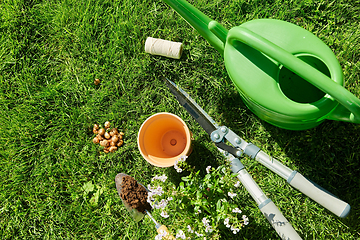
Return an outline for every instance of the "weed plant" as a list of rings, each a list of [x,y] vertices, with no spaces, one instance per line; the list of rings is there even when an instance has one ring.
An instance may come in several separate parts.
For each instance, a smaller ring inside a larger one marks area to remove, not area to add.
[[[224,159],[205,132],[176,101],[161,79],[164,75],[180,86],[221,125],[226,125],[248,142],[252,142],[290,168],[298,171],[351,205],[351,214],[342,220],[290,186],[281,178],[251,159],[242,159],[245,167],[265,193],[278,207],[303,239],[360,239],[360,125],[335,121],[325,121],[315,128],[303,131],[288,131],[273,126],[261,120],[245,106],[226,72],[222,56],[176,13],[161,0],[1,0],[0,6],[0,237],[6,239],[154,239],[157,234],[154,225],[148,217],[139,222],[134,222],[121,202],[116,190],[114,180],[116,175],[123,171],[147,186],[154,176],[168,175],[168,187],[187,188],[189,171],[179,173],[173,168],[156,168],[143,159],[137,147],[137,133],[145,119],[158,112],[170,112],[182,117],[194,135],[193,150],[186,162],[198,173],[193,179],[206,179],[208,165],[216,172],[224,166]],[[272,18],[291,22],[312,32],[328,45],[335,54],[343,70],[346,88],[360,98],[360,0],[338,0],[334,1],[316,0],[199,0],[190,2],[211,18],[224,25],[227,29],[257,18]],[[222,220],[217,221],[217,239],[278,239],[277,235],[241,184],[234,192],[237,198],[227,199],[248,217],[250,223],[234,235]],[[113,153],[105,154],[99,146],[92,143],[92,128],[95,123],[103,124],[107,120],[125,134],[123,146]],[[144,43],[148,36],[184,43],[184,51],[180,61],[144,53]],[[155,217],[177,235],[188,230],[178,227],[178,221],[195,223],[197,218],[191,204],[178,205],[181,212],[165,219],[155,212]],[[216,207],[211,204],[208,218],[217,216]],[[102,81],[98,86],[93,83],[96,77]],[[215,229],[214,220],[208,223]],[[185,211],[186,205],[191,211]]]

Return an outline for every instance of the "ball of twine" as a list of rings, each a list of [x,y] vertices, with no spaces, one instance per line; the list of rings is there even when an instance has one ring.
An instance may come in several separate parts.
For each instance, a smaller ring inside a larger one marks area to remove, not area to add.
[[[145,52],[154,55],[158,55],[176,59],[180,59],[183,49],[182,43],[178,42],[174,42],[166,40],[149,37],[148,37],[145,43]]]

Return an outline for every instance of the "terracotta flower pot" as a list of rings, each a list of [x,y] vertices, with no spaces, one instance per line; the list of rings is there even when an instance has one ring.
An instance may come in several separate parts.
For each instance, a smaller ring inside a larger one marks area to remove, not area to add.
[[[178,159],[182,156],[188,156],[191,151],[191,133],[183,120],[179,117],[171,113],[162,112],[153,115],[144,121],[140,129],[138,135],[138,146],[142,156],[152,165],[160,167],[166,167],[173,166]]]

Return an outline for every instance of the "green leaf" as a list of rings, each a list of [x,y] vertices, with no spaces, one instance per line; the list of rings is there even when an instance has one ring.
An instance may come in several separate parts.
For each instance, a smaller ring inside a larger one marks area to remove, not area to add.
[[[90,182],[85,183],[82,188],[83,188],[84,192],[84,195],[86,195],[94,190],[94,184],[93,186],[92,181],[88,181]]]
[[[104,191],[104,189],[102,188],[97,188],[99,189],[95,192],[90,200],[91,205],[96,206],[98,205],[99,198]]]
[[[219,199],[216,204],[216,209],[219,210],[220,210],[221,206],[222,206],[222,202],[221,199]]]
[[[197,199],[201,199],[202,198],[202,194],[200,190],[197,190],[196,193],[196,197]]]
[[[183,181],[188,182],[190,180],[190,176],[185,176],[187,177],[181,177],[181,178]]]

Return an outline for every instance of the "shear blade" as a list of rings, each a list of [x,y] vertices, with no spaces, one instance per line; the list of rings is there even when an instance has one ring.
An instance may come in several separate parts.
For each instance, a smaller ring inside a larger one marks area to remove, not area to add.
[[[200,125],[210,136],[213,131],[217,130],[219,126],[216,123],[190,96],[182,89],[173,82],[166,78],[165,79],[166,84],[181,106],[183,106],[187,111]],[[235,148],[224,143],[224,141],[220,141],[222,142],[215,143],[216,146],[233,155],[236,156],[239,150]]]

